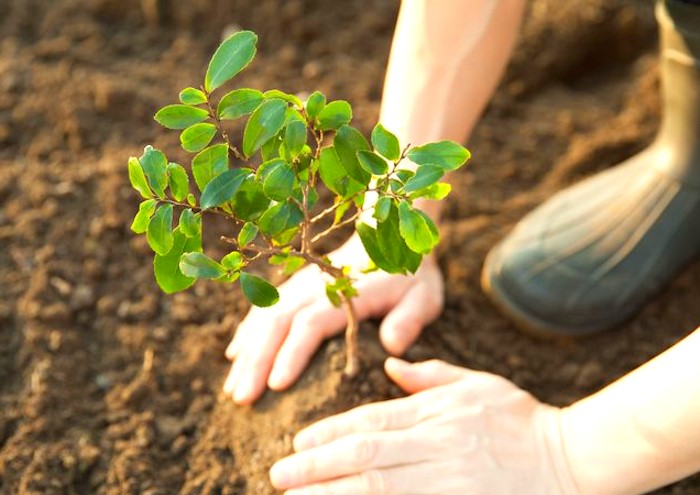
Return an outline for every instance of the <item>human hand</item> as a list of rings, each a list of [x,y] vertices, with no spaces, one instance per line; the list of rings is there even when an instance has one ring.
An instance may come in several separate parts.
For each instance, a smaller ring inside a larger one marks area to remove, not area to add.
[[[268,386],[276,391],[286,389],[296,381],[323,340],[343,331],[347,322],[344,311],[331,305],[325,294],[325,282],[319,269],[314,265],[301,270],[280,287],[280,301],[271,308],[253,308],[241,323],[225,354],[233,363],[224,385],[224,392],[240,404],[250,404],[259,398]],[[360,295],[353,300],[360,319],[385,316],[380,328],[380,340],[390,354],[402,355],[419,335],[423,327],[438,317],[443,307],[443,277],[433,257],[426,257],[417,273],[411,276],[392,275],[379,271],[359,276],[355,286]],[[369,259],[358,237],[353,237],[342,247],[330,255],[334,262],[360,270],[368,266]]]
[[[405,398],[363,406],[342,414],[325,419],[301,431],[294,439],[295,454],[276,463],[270,473],[273,485],[288,495],[381,495],[385,494],[458,495],[476,494],[565,495],[577,493],[559,434],[559,409],[541,403],[506,379],[488,373],[466,370],[436,360],[413,365],[391,357],[386,363],[386,371],[397,384],[412,395]]]

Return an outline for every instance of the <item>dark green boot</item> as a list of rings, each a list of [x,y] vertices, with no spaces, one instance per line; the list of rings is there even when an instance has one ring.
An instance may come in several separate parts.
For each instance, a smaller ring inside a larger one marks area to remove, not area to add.
[[[652,146],[618,166],[596,175],[554,196],[522,220],[511,234],[488,254],[482,275],[482,287],[498,307],[521,327],[543,334],[582,335],[612,328],[637,313],[646,302],[668,284],[681,269],[700,254],[700,7],[677,0],[668,0],[657,3],[657,17],[661,34],[661,66],[664,102],[664,119],[658,137]]]

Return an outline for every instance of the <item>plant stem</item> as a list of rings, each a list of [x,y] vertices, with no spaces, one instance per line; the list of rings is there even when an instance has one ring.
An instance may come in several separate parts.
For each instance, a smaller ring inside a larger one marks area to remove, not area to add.
[[[344,374],[349,377],[355,377],[359,373],[360,367],[357,348],[358,340],[359,322],[355,308],[352,299],[347,297],[341,293],[340,295],[342,303],[347,319],[347,325],[345,334],[346,350],[346,361]]]

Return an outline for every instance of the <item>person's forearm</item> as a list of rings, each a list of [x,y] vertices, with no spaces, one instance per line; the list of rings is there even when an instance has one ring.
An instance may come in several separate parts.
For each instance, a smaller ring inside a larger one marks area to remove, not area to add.
[[[561,418],[562,435],[568,459],[582,495],[641,494],[683,478],[700,470],[700,328],[688,337],[653,360],[594,395],[578,402],[563,411]]]
[[[404,0],[399,14],[384,86],[380,120],[385,127],[397,135],[401,143],[416,146],[432,141],[447,140],[465,142],[492,95],[502,75],[516,38],[526,0]],[[436,220],[439,215],[439,202],[424,201],[420,206]]]

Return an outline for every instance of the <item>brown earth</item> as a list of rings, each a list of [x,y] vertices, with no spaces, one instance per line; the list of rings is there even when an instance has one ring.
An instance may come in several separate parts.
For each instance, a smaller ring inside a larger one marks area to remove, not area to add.
[[[176,151],[177,136],[163,131],[150,119],[155,109],[174,100],[180,88],[198,82],[224,28],[236,25],[259,32],[261,53],[242,83],[297,92],[316,89],[353,102],[358,127],[369,132],[377,118],[383,73],[398,5],[396,0],[354,0],[330,3],[319,0],[0,0],[0,494],[273,494],[266,477],[269,464],[289,450],[290,435],[311,420],[354,405],[397,395],[377,366],[382,357],[372,323],[364,334],[366,380],[341,384],[338,370],[342,347],[337,340],[326,346],[299,386],[287,394],[270,394],[254,409],[234,407],[218,393],[227,369],[222,350],[247,307],[237,288],[208,283],[175,297],[161,294],[153,281],[147,246],[127,228],[138,202],[125,177],[125,159],[149,142]],[[546,402],[563,405],[591,393],[659,353],[691,331],[700,320],[700,266],[690,267],[638,317],[618,331],[581,341],[541,342],[522,335],[487,302],[478,285],[479,271],[486,252],[527,211],[562,187],[626,158],[650,143],[659,121],[656,33],[650,0],[532,0],[522,41],[505,80],[469,145],[475,156],[471,167],[454,178],[455,192],[450,199],[439,258],[448,280],[446,312],[408,355],[412,359],[435,357],[505,375]],[[700,494],[699,476],[656,493]]]

